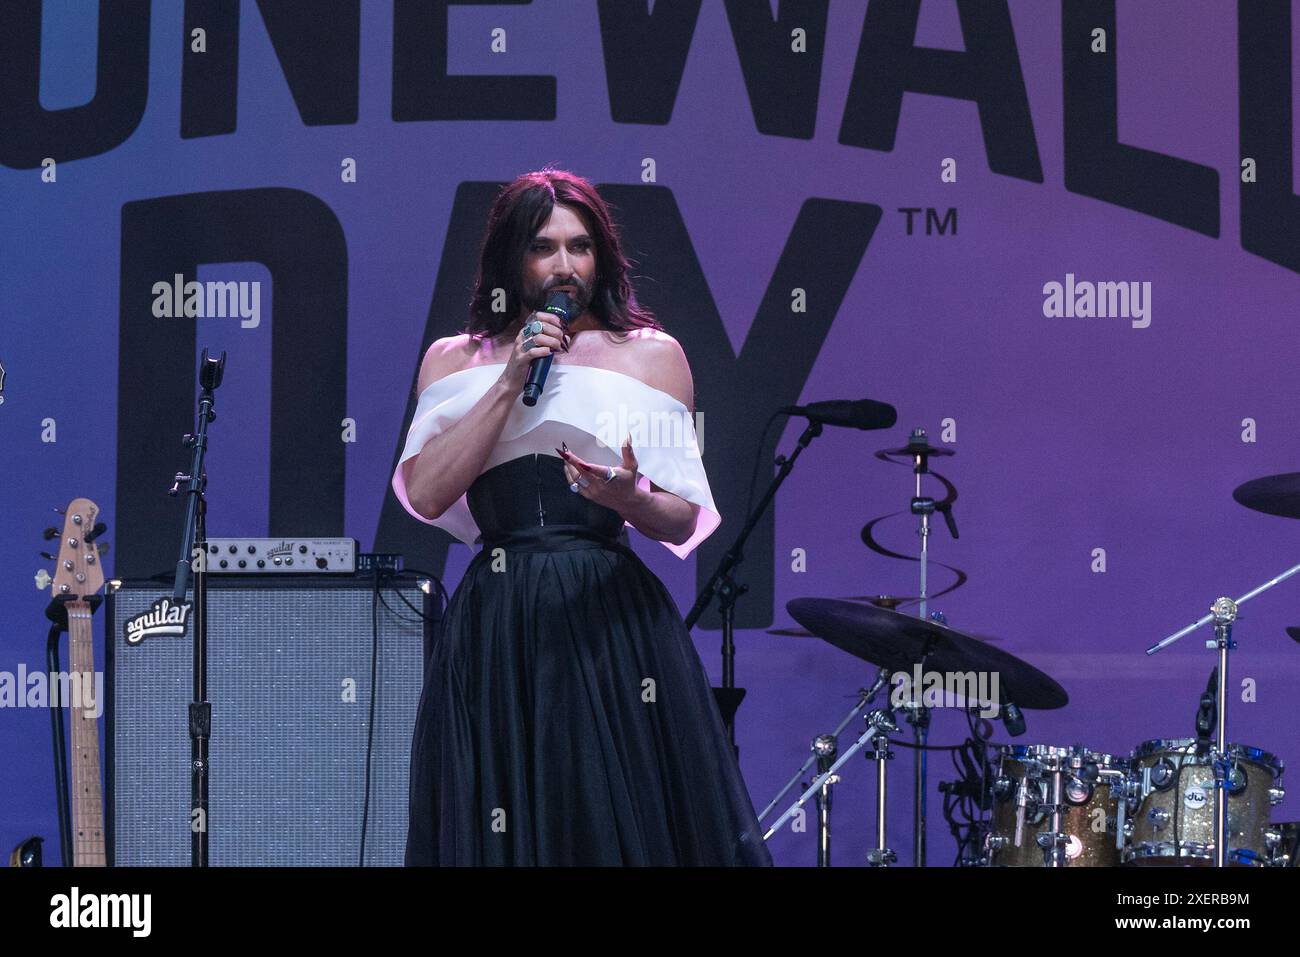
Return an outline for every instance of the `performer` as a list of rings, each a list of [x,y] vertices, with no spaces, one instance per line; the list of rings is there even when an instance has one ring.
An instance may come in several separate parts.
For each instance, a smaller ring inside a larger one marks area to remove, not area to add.
[[[628,545],[628,524],[685,558],[720,522],[701,461],[694,427],[692,375],[681,348],[635,297],[616,228],[604,200],[586,179],[549,167],[520,177],[501,190],[491,210],[466,332],[434,342],[421,363],[419,399],[392,488],[408,513],[469,543],[483,541],[452,596],[425,678],[412,747],[408,865],[768,865],[772,862],[698,655],[671,595]],[[554,355],[541,398],[531,409],[519,400],[533,359]],[[579,309],[566,331],[553,315],[539,312],[556,289],[568,291]],[[628,423],[673,423],[638,445],[613,431]]]

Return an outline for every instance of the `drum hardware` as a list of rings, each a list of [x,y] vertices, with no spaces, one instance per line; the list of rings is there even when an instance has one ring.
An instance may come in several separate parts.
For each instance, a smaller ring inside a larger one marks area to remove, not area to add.
[[[876,709],[868,714],[867,719],[873,750],[867,757],[876,762],[877,777],[876,814],[877,846],[867,854],[867,865],[880,867],[893,865],[897,860],[897,854],[886,845],[886,806],[887,802],[886,781],[887,761],[893,758],[889,735],[897,732],[898,728],[891,711],[887,709]]]
[[[834,735],[822,734],[815,738],[811,749],[816,758],[819,775],[824,775],[823,784],[817,794],[818,816],[818,867],[831,867],[830,846],[830,815],[832,796],[832,786],[840,780],[838,775],[826,773],[837,756],[838,741]]]
[[[1213,623],[1214,639],[1206,641],[1206,647],[1216,649],[1218,653],[1215,696],[1217,707],[1217,725],[1213,753],[1215,807],[1214,816],[1214,866],[1222,867],[1227,865],[1227,797],[1226,790],[1228,771],[1227,752],[1227,680],[1229,651],[1237,646],[1232,636],[1233,625],[1238,615],[1239,606],[1300,571],[1297,565],[1235,600],[1222,596],[1213,603],[1208,614],[1190,625],[1168,636],[1146,650],[1146,655],[1153,655],[1207,623]],[[1289,491],[1291,483],[1300,480],[1300,473],[1248,482],[1234,491],[1234,498],[1250,507],[1276,514],[1300,517],[1300,494],[1292,498],[1278,497],[1275,479],[1284,478],[1288,482],[1282,483]],[[1181,849],[1182,843],[1178,842],[1175,849]]]
[[[889,733],[898,731],[891,712],[886,709],[874,709],[865,716],[868,727],[852,746],[834,761],[771,826],[764,835],[764,840],[769,840],[807,801],[812,799],[848,760],[871,741],[873,750],[867,758],[877,760],[878,771],[877,794],[877,848],[868,854],[870,862],[882,865],[895,863],[896,855],[884,845],[884,804],[886,796],[883,763],[893,757],[889,747]],[[883,668],[876,685],[865,693],[865,700],[869,701],[886,684],[887,674]],[[765,816],[780,798],[779,794],[758,818]],[[807,768],[806,764],[796,777],[796,781]]]
[[[828,768],[822,769],[819,763],[816,742],[820,737],[814,741],[811,755],[757,817],[760,822],[773,810],[782,799],[803,777],[815,763],[819,764],[819,775],[790,807],[769,829],[764,836],[764,840],[768,839],[811,798],[821,789],[826,782],[847,760],[854,751],[838,757]],[[829,736],[838,742],[838,736],[875,698],[878,693],[888,684],[889,669],[881,667],[871,688],[860,689],[858,701]],[[867,736],[863,735],[855,749],[864,742]],[[825,817],[829,823],[829,812]],[[823,839],[819,836],[819,845]]]
[[[1046,867],[1064,867],[1066,848],[1070,845],[1072,836],[1061,831],[1063,819],[1062,812],[1062,769],[1058,766],[1053,771],[1050,778],[1052,793],[1051,803],[1047,809],[1051,819],[1051,828],[1049,832],[1040,832],[1037,838],[1037,843],[1044,851]]]
[[[935,620],[922,620],[899,612],[842,599],[802,598],[786,603],[791,616],[811,634],[881,669],[877,685],[882,686],[896,670],[907,672],[920,665],[947,673],[996,673],[1007,694],[1031,708],[1058,708],[1069,702],[1064,689],[1050,677],[1015,656],[959,632]],[[889,791],[877,781],[877,829],[878,845],[871,855],[873,862],[894,863],[897,856],[883,842],[883,806]],[[769,838],[823,784],[819,777],[767,832]],[[886,742],[874,743],[870,758],[877,761],[878,769],[893,755]],[[759,816],[762,821],[811,764],[813,758]],[[831,767],[837,770],[849,756],[874,736],[870,730]],[[862,709],[862,702],[849,716]],[[914,707],[924,707],[913,700]]]
[[[1274,778],[1280,778],[1283,764],[1268,753],[1227,744],[1227,676],[1229,651],[1237,647],[1231,633],[1241,605],[1300,571],[1299,564],[1236,599],[1221,597],[1212,604],[1209,614],[1145,650],[1151,656],[1207,623],[1213,623],[1214,638],[1205,645],[1218,651],[1217,671],[1212,675],[1213,701],[1203,698],[1198,720],[1198,734],[1209,704],[1215,705],[1215,737],[1210,760],[1213,770],[1214,811],[1212,853],[1215,867],[1224,867],[1229,861],[1228,808],[1234,797],[1242,807],[1238,816],[1250,822],[1244,826],[1239,819],[1232,838],[1246,845],[1232,848],[1234,863],[1266,863],[1270,851],[1263,831],[1267,822],[1255,822],[1252,812],[1262,811],[1251,799],[1252,782],[1242,762],[1260,764],[1261,773],[1271,771]],[[1233,498],[1242,505],[1263,513],[1300,519],[1300,473],[1287,473],[1248,481],[1233,490]],[[1184,757],[1171,784],[1166,773],[1144,772],[1144,784],[1173,790],[1174,802],[1172,851],[1176,861],[1187,855],[1199,860],[1207,855],[1207,841],[1183,841],[1178,820],[1181,805],[1186,804],[1189,816],[1195,816],[1205,801],[1204,790],[1197,785],[1184,794],[1178,781],[1189,764]],[[1140,862],[1144,857],[1166,856],[1167,842],[1143,841],[1135,828],[1133,853]],[[1203,767],[1204,736],[1198,742],[1192,767]],[[1164,826],[1167,814],[1155,813],[1164,808],[1153,808],[1147,821]],[[1282,789],[1271,786],[1263,789],[1267,809],[1275,805],[1273,793]],[[1135,761],[1143,750],[1165,743],[1156,741],[1135,749]],[[1248,846],[1257,839],[1262,848]]]
[[[906,445],[903,449],[886,450],[886,455],[905,456],[911,458],[914,481],[914,488],[910,506],[911,513],[918,516],[919,554],[919,619],[928,619],[928,540],[930,532],[930,516],[937,510],[941,510],[953,539],[959,538],[950,505],[956,497],[955,488],[941,506],[933,498],[922,494],[922,477],[929,472],[930,456],[952,456],[954,450],[932,447],[923,428],[914,428]],[[909,686],[910,693],[907,708],[908,722],[912,725],[916,753],[914,767],[914,862],[916,866],[925,867],[927,819],[926,798],[927,763],[925,750],[930,722],[929,710],[916,700],[917,690]]]
[[[1118,864],[1129,828],[1129,813],[1132,797],[1127,761],[1080,746],[1060,747],[1045,745],[996,745],[998,770],[991,787],[993,806],[981,866],[1112,866]]]
[[[908,510],[918,518],[919,554],[919,619],[928,621],[928,541],[930,533],[930,518],[937,510],[943,516],[951,536],[956,540],[959,536],[951,506],[958,496],[955,487],[941,476],[936,475],[946,488],[947,494],[941,502],[923,494],[922,477],[930,472],[929,463],[930,457],[948,457],[954,454],[953,450],[930,445],[925,429],[913,428],[905,447],[877,451],[876,456],[885,461],[908,460],[913,472],[913,491]],[[913,824],[914,862],[916,866],[924,866],[926,854],[926,787],[927,771],[926,744],[928,739],[929,717],[928,709],[915,700],[915,689],[909,689],[908,720],[912,726],[916,755],[914,766],[914,813]],[[864,541],[872,547],[868,524],[863,530]],[[956,587],[965,581],[964,573],[958,572]]]
[[[1116,807],[1116,850],[1122,854],[1132,830],[1132,824],[1129,812],[1137,807],[1136,795],[1126,767],[1122,769],[1101,768],[1098,773],[1112,791],[1118,788]]]
[[[1265,840],[1268,851],[1268,862],[1271,866],[1284,867],[1295,867],[1300,850],[1300,822],[1279,822],[1271,825],[1265,832]]]

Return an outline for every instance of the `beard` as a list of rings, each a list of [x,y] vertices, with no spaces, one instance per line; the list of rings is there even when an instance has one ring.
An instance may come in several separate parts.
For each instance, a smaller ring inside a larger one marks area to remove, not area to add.
[[[529,313],[542,311],[545,307],[550,290],[540,283],[535,284],[524,279],[521,301]],[[575,274],[570,280],[576,291],[569,295],[576,305],[572,316],[573,321],[587,311],[594,295],[594,288]],[[556,285],[565,285],[565,282],[553,283],[551,289]]]

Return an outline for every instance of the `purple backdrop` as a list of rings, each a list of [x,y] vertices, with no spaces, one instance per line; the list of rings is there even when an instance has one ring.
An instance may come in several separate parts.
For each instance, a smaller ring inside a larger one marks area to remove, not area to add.
[[[279,186],[310,192],[336,215],[348,243],[346,414],[357,422],[357,442],[346,446],[344,532],[372,548],[459,184],[501,181],[551,162],[604,184],[641,185],[646,157],[677,205],[732,348],[740,353],[763,298],[791,294],[768,286],[805,200],[819,198],[879,205],[884,211],[800,396],[802,400],[877,397],[899,407],[899,427],[885,434],[829,429],[804,455],[777,500],[773,627],[791,627],[784,603],[795,597],[913,592],[917,567],[870,554],[857,538],[865,520],[907,506],[910,473],[872,458],[918,425],[939,437],[944,419],[954,420],[956,456],[940,467],[960,488],[958,542],[937,530],[932,555],[968,571],[968,585],[933,604],[958,629],[986,635],[1055,676],[1072,696],[1065,710],[1029,713],[1025,743],[1077,744],[1118,754],[1147,738],[1187,735],[1212,657],[1197,636],[1152,659],[1142,649],[1201,614],[1217,595],[1237,595],[1300,560],[1300,523],[1249,512],[1230,500],[1233,487],[1252,477],[1297,469],[1295,322],[1300,282],[1293,270],[1242,249],[1237,9],[1218,1],[1120,3],[1110,42],[1118,67],[1118,140],[1217,170],[1217,238],[1065,188],[1062,8],[1032,0],[1009,5],[1043,182],[992,173],[975,102],[907,92],[892,150],[840,143],[866,4],[831,6],[810,140],[759,132],[723,3],[702,5],[667,123],[621,122],[612,117],[597,5],[561,3],[450,8],[448,73],[555,76],[553,121],[393,121],[393,9],[380,3],[362,9],[356,122],[305,125],[256,5],[244,3],[239,31],[238,126],[232,134],[181,138],[182,6],[157,3],[149,26],[148,101],[135,132],[106,153],[59,162],[57,183],[42,182],[40,168],[0,169],[6,228],[0,231],[0,361],[8,372],[0,414],[3,481],[0,671],[42,664],[45,599],[31,588],[49,507],[83,494],[99,502],[113,538],[118,419],[119,276],[122,204],[172,194]],[[737,733],[754,806],[760,810],[804,757],[810,737],[835,725],[873,670],[818,641],[740,631],[737,681],[748,690]],[[267,534],[271,309],[266,295],[260,327],[200,319],[198,345],[231,351],[211,464],[210,535]],[[1282,629],[1300,623],[1295,580],[1250,603],[1236,632],[1231,738],[1290,757],[1295,753],[1300,651]],[[45,711],[0,711],[0,845],[56,831]],[[79,5],[48,2],[42,30],[41,105],[49,111],[85,104],[95,92],[96,21]],[[1044,284],[1077,280],[1150,282],[1151,323],[1044,316]],[[859,758],[845,768],[836,806],[835,862],[857,865],[872,844],[873,771]],[[686,610],[695,600],[695,565],[634,534],[636,548]],[[916,45],[958,51],[965,48],[956,4],[922,3]],[[910,754],[895,760],[890,844],[910,863]],[[931,763],[930,862],[953,859],[934,784],[952,775],[942,754]],[[902,207],[957,209],[958,233],[908,235]],[[652,274],[666,328],[680,337],[695,310],[671,298],[675,276]],[[812,828],[771,842],[778,864],[809,864],[815,859]],[[157,519],[169,540],[180,533],[181,509],[164,496],[167,470],[135,479],[158,490]],[[197,278],[260,279],[268,292],[272,275],[259,264],[201,268]],[[959,713],[938,711],[931,740],[955,745],[966,733]],[[885,545],[912,552],[915,527],[900,516],[880,528]],[[696,629],[697,648],[717,681],[719,632]],[[444,582],[453,588],[472,553],[459,543],[451,548]],[[710,472],[751,469],[753,449],[738,461],[709,460]],[[713,538],[731,540],[742,518],[733,506]],[[798,342],[803,314],[790,313],[777,335]],[[812,253],[830,257],[843,237],[824,233]],[[1300,797],[1275,808],[1275,821],[1300,817]],[[357,183],[340,181],[342,158],[357,159]],[[704,443],[729,427],[705,414]],[[490,52],[493,29],[506,30],[507,53]],[[692,356],[697,384],[710,380],[711,366]],[[792,550],[806,549],[807,571],[791,571]],[[956,160],[956,182],[940,180],[944,158]],[[42,441],[43,419],[56,420],[57,442]],[[798,423],[786,427],[778,448],[790,451]],[[753,404],[764,406],[763,381],[750,381]],[[1241,702],[1244,678],[1255,681],[1255,701]],[[1092,570],[1097,548],[1106,550],[1105,573]]]

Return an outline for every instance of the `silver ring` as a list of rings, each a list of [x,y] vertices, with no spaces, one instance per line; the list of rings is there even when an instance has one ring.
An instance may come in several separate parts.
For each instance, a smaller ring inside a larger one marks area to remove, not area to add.
[[[522,346],[524,352],[529,351],[535,347],[535,341],[531,336],[524,338]]]
[[[606,466],[608,470],[606,480],[605,478],[606,483],[610,482],[615,478],[616,474],[614,468]]]
[[[542,331],[543,325],[540,320],[533,320],[524,327],[525,335],[534,335]]]
[[[573,482],[569,486],[570,491],[574,493],[578,493],[580,488],[577,482]]]

